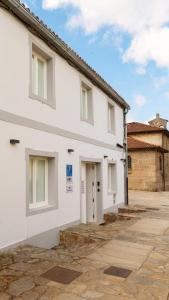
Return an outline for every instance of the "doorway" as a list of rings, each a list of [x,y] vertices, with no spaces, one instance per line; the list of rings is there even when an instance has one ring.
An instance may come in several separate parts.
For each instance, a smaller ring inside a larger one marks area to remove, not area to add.
[[[101,171],[101,163],[95,162],[86,161],[86,162],[82,161],[84,162],[81,162],[81,217],[82,223],[101,223],[103,222],[102,217],[103,219],[102,212],[102,192]]]

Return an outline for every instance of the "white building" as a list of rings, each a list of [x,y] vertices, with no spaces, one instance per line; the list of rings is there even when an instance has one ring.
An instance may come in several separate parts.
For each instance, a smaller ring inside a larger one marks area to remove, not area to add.
[[[125,115],[128,109],[128,105],[103,79],[74,52],[36,17],[17,0],[0,0],[0,133],[0,250],[20,243],[28,243],[49,248],[58,242],[58,233],[61,228],[82,222],[103,222],[103,216],[105,212],[114,210],[125,202],[125,168],[124,164],[125,152],[123,146],[125,139],[124,129]]]

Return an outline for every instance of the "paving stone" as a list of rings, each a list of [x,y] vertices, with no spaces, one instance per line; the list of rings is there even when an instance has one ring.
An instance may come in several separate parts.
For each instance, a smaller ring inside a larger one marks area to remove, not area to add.
[[[89,299],[98,299],[102,297],[103,295],[104,297],[104,293],[100,293],[95,291],[89,290],[87,290],[84,294],[83,292],[83,297]]]
[[[16,281],[14,281],[14,282],[10,284],[9,289],[6,291],[13,296],[18,296],[23,293],[34,288],[35,285],[33,281],[30,277],[25,277],[21,278]]]
[[[137,231],[154,234],[157,235],[163,234],[165,230],[169,227],[169,221],[164,220],[154,219],[153,219],[144,218],[136,222],[136,224],[132,225],[128,228],[128,230],[133,231]]]
[[[1,293],[0,291],[0,300],[9,300],[11,298],[8,294],[4,293]]]
[[[55,300],[83,300],[85,299],[81,297],[74,294],[63,293],[57,296],[56,294]],[[43,300],[42,298],[41,300]]]

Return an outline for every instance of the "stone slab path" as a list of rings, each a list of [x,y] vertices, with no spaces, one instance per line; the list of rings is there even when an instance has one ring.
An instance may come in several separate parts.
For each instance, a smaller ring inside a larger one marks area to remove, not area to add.
[[[109,242],[106,245],[101,248],[97,250],[92,254],[88,256],[88,258],[93,260],[102,261],[109,263],[114,266],[130,269],[130,270],[139,269],[139,268],[145,260],[147,256],[150,252],[152,250],[152,246],[143,245],[124,241],[117,240],[113,240]]]
[[[165,220],[148,218],[144,218],[138,221],[133,225],[128,228],[128,230],[139,232],[149,233],[151,234],[160,235],[164,233],[165,231],[169,226],[169,221]]]
[[[119,220],[116,222],[108,225],[99,227],[99,235],[111,238],[108,240],[102,240],[92,243],[87,243],[66,248],[62,246],[49,250],[37,248],[29,246],[23,246],[0,254],[0,300],[9,300],[13,299],[20,300],[86,300],[90,299],[97,300],[121,300],[125,299],[136,300],[169,300],[169,193],[150,193],[146,195],[140,192],[132,193],[130,203],[136,207],[150,207],[146,212],[137,213],[137,218],[132,218],[129,220]],[[48,280],[41,275],[56,266],[58,266],[81,272],[83,274],[67,285]],[[130,275],[126,278],[104,274],[105,270],[112,266],[131,270]],[[151,207],[158,209],[159,210],[151,210]]]

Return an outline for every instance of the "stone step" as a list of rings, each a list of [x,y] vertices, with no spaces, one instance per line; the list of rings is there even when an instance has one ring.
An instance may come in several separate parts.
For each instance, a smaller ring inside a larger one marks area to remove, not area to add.
[[[60,244],[66,247],[71,247],[78,244],[80,246],[86,244],[94,243],[96,241],[88,235],[78,232],[73,232],[69,230],[63,230],[61,231],[60,232]]]
[[[121,220],[126,220],[139,219],[138,215],[129,214],[125,213],[119,213],[118,215],[118,219]]]
[[[118,209],[118,212],[121,213],[125,213],[129,214],[136,213],[143,213],[147,211],[148,210],[141,208],[131,207],[125,206],[127,207],[122,207]]]
[[[109,212],[110,213],[105,213],[104,216],[104,221],[106,224],[115,222],[117,219],[117,213]]]

